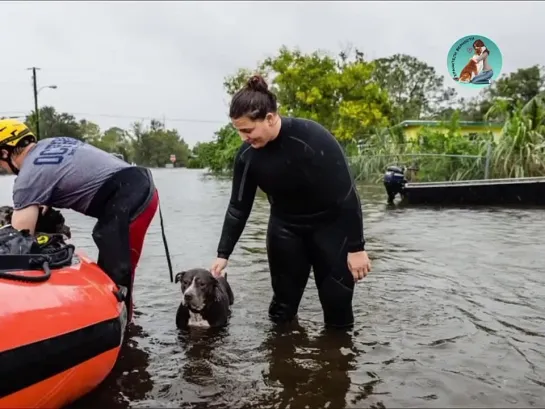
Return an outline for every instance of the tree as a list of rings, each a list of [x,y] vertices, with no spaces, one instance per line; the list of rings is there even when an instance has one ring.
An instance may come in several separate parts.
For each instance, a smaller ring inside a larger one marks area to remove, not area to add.
[[[520,102],[525,105],[536,96],[545,90],[545,73],[544,68],[534,64],[532,67],[521,69],[509,74],[505,74],[499,79],[493,82],[491,86],[484,90],[484,94],[490,99],[499,98],[508,98]]]
[[[336,58],[318,51],[306,54],[296,49],[292,51],[283,45],[277,55],[262,62],[255,71],[261,73],[268,79],[272,91],[276,94],[281,114],[312,119],[324,125],[343,143],[360,140],[366,136],[372,128],[388,124],[389,105],[388,96],[372,79],[374,68],[373,64],[360,58],[350,58],[349,53],[342,53]],[[242,69],[224,81],[227,93],[231,95],[243,86],[253,72],[247,69]]]
[[[375,69],[373,73],[373,78],[381,87],[387,91],[394,108],[392,120],[396,123],[409,119],[415,120],[440,116],[445,109],[450,109],[446,104],[452,102],[456,95],[454,88],[444,86],[444,77],[437,74],[436,69],[412,56],[404,54],[396,54],[389,57],[375,60]]]
[[[79,126],[80,132],[82,139],[88,142],[93,143],[100,140],[101,136],[102,136],[100,128],[98,125],[92,122],[85,119],[79,120]]]
[[[518,106],[523,106],[527,104],[534,98],[545,92],[545,68],[535,65],[530,67],[518,69],[517,71],[507,74],[503,74],[500,78],[484,89],[477,98],[467,102],[464,109],[464,115],[465,119],[481,121],[486,117],[490,120],[499,120],[503,121],[507,119],[508,113],[512,113]],[[498,109],[498,100],[504,100],[502,109]]]
[[[101,149],[111,153],[117,153],[122,154],[125,159],[129,162],[134,161],[134,148],[132,144],[133,140],[129,132],[118,127],[111,127],[102,134],[99,133],[98,137],[89,141],[91,143]]]
[[[58,113],[53,106],[45,106],[39,109],[40,125],[40,139],[58,136],[65,136],[83,140],[83,136],[80,125],[72,114],[64,113]],[[33,132],[36,133],[36,112],[32,112],[27,116],[25,121]]]
[[[244,68],[240,68],[235,74],[228,76],[224,79],[223,85],[225,89],[227,94],[231,97],[239,90],[243,88],[246,84],[248,80],[251,76],[256,74],[260,74],[265,77],[267,74],[264,70],[259,68],[254,71]]]
[[[193,150],[196,162],[193,167],[198,167],[207,168],[214,172],[221,172],[225,170],[231,170],[234,164],[236,154],[242,143],[237,131],[231,124],[227,124],[215,133],[215,137],[213,141],[205,143],[197,143]]]
[[[216,152],[216,145],[215,140],[211,142],[200,142],[195,145],[192,150],[192,158],[190,159],[188,167],[195,168],[212,168]]]
[[[189,148],[186,142],[179,135],[176,129],[167,130],[161,122],[156,120],[152,120],[149,127],[144,127],[142,123],[138,122],[133,125],[133,136],[134,158],[135,162],[142,165],[152,167],[162,167],[169,162],[169,158],[171,154],[176,155],[176,166],[187,166],[189,155]]]

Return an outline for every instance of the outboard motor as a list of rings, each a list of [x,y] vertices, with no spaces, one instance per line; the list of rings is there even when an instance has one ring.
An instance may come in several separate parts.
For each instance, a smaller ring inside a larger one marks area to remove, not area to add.
[[[384,176],[383,180],[386,190],[388,197],[388,204],[392,204],[396,195],[402,193],[404,187],[407,182],[404,173],[404,168],[396,166],[389,166]]]

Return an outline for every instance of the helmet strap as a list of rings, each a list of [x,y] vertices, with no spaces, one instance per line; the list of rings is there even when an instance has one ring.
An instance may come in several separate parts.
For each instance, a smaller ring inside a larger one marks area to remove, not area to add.
[[[0,160],[5,161],[8,165],[14,175],[18,175],[20,170],[13,164],[12,157],[12,150],[10,149],[6,149],[6,147],[1,147],[0,149],[4,149],[8,151],[8,155],[7,158],[0,158]]]
[[[14,165],[11,159],[11,155],[10,155],[7,160],[8,165],[12,171],[14,175],[18,175],[20,170]]]

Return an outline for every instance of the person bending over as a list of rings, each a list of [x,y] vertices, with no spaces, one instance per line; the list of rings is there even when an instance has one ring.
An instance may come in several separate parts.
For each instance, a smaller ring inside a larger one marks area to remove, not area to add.
[[[360,200],[343,150],[332,134],[321,125],[311,120],[280,116],[277,112],[276,96],[270,91],[262,76],[252,76],[245,87],[233,96],[230,107],[230,119],[244,142],[236,155],[230,202],[227,209],[217,251],[217,258],[211,267],[211,272],[217,276],[225,269],[229,258],[242,233],[252,209],[257,187],[266,193],[270,204],[270,216],[267,235],[267,250],[273,293],[268,315],[275,322],[288,322],[295,318],[312,266],[322,308],[325,327],[351,327],[354,322],[352,303],[355,282],[365,277],[370,270],[370,262],[364,248],[363,224]]]
[[[127,295],[126,299],[129,323],[132,317],[132,293],[135,270],[139,260],[147,230],[156,212],[160,200],[149,169],[132,166],[120,159],[87,143],[68,137],[54,137],[38,141],[25,124],[13,119],[0,120],[0,164],[3,169],[17,176],[13,188],[13,204],[12,227],[19,230],[28,229],[33,235],[41,206],[70,209],[97,219],[92,235],[99,251],[97,263]]]

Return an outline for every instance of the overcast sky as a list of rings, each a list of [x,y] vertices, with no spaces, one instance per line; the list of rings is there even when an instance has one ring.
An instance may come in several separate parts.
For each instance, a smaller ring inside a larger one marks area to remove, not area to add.
[[[438,2],[260,2],[103,2],[19,2],[5,1],[0,3],[0,10],[3,17],[0,33],[2,47],[0,115],[23,114],[34,109],[29,67],[39,66],[39,86],[54,84],[57,90],[44,89],[39,96],[40,105],[53,105],[59,110],[95,121],[104,129],[113,125],[128,127],[138,117],[166,117],[167,127],[176,127],[191,146],[196,142],[210,140],[215,130],[227,121],[227,97],[222,86],[223,78],[241,67],[254,68],[257,61],[274,54],[282,44],[306,51],[322,49],[336,53],[350,43],[364,51],[371,59],[404,52],[422,59],[447,76],[446,56],[452,43],[464,35],[481,34],[494,40],[503,53],[503,73],[538,63],[545,64],[545,53],[542,42],[545,37],[545,2]],[[471,96],[475,92],[465,91],[462,95]]]

